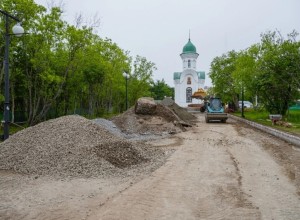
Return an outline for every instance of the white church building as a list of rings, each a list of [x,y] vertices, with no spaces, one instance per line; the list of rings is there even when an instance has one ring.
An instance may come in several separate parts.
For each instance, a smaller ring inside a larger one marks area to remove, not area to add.
[[[196,48],[193,44],[190,39],[189,39],[185,46],[184,45],[183,50],[180,56],[182,60],[183,68],[182,72],[174,72],[173,76],[175,87],[175,103],[182,107],[188,107],[189,104],[198,104],[199,100],[192,98],[193,93],[197,91],[200,88],[204,89],[205,77],[205,71],[196,71],[197,65],[197,59],[199,55],[196,50]]]

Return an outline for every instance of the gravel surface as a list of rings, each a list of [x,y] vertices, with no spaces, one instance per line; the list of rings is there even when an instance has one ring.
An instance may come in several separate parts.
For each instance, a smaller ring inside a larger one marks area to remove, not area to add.
[[[88,178],[56,179],[46,176],[22,175],[7,171],[0,170],[0,219],[70,219],[74,220],[93,219],[236,219],[300,219],[300,210],[299,205],[300,187],[300,154],[299,149],[274,137],[253,129],[248,126],[230,119],[225,123],[205,123],[204,114],[197,113],[200,121],[186,132],[177,134],[169,138],[159,139],[142,143],[151,143],[151,148],[143,144],[139,147],[142,152],[148,152],[143,157],[146,161],[123,168],[119,168],[108,162],[112,168],[107,170],[111,173],[113,168],[122,176],[102,176],[98,178]],[[156,148],[164,149],[163,153],[159,154]],[[149,118],[150,123],[154,118]]]
[[[147,145],[144,141],[165,137],[184,131],[185,129],[179,121],[187,121],[193,117],[189,112],[178,111],[179,107],[173,104],[172,109],[160,104],[157,106],[155,115],[139,115],[134,113],[134,107],[111,120],[101,119],[89,120],[83,117],[76,115],[66,116],[44,122],[32,127],[27,128],[13,135],[7,140],[0,144],[0,170],[11,170],[18,173],[25,174],[41,175],[55,177],[95,177],[103,175],[129,175],[137,169],[143,169],[142,173],[158,168],[172,152]]]
[[[164,155],[163,151],[158,149],[152,148],[144,144],[129,141],[113,133],[91,121],[80,116],[66,116],[44,122],[32,127],[23,130],[13,135],[7,140],[0,145],[0,170],[13,170],[18,173],[56,176],[61,177],[91,177],[110,174],[112,175],[124,172],[123,168],[145,163],[151,163],[152,158],[159,158]]]
[[[122,130],[112,121],[106,119],[100,118],[96,118],[98,119],[94,119],[93,122],[105,129],[106,129],[114,135],[131,140],[132,141],[143,141],[156,139],[169,136],[171,135],[167,132],[158,134],[144,133],[128,133],[122,132]]]
[[[102,127],[106,129],[114,135],[118,136],[119,137],[126,137],[127,139],[127,135],[120,130],[112,121],[106,119],[100,118],[96,118],[98,119],[94,119],[93,122],[94,122]]]

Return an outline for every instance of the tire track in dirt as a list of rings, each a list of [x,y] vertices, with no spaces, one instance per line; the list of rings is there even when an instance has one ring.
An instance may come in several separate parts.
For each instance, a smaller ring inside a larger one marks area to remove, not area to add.
[[[212,129],[203,130],[202,127],[196,127],[191,131],[177,135],[183,140],[183,143],[174,154],[170,157],[165,165],[157,170],[149,177],[134,185],[130,188],[106,203],[98,211],[91,215],[89,219],[216,219],[227,218],[231,219],[236,218],[259,219],[261,214],[253,204],[242,196],[243,194],[240,188],[239,177],[234,163],[226,148],[221,146],[220,143],[227,134],[223,132],[229,129],[225,127],[219,131],[214,124],[207,126]],[[225,123],[220,126],[227,126]]]

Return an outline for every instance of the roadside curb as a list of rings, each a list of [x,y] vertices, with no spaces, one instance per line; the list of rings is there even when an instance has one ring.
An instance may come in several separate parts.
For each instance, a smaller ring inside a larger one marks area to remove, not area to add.
[[[265,126],[249,120],[245,119],[229,114],[228,115],[229,117],[235,120],[240,121],[258,129],[265,132],[273,135],[288,142],[293,144],[298,147],[300,147],[300,137],[295,136],[269,127]]]

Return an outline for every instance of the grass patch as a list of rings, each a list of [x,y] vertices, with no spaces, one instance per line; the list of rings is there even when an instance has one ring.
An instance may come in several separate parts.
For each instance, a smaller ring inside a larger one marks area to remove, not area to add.
[[[290,122],[298,123],[299,125],[300,121],[300,110],[289,110],[289,111],[287,115],[287,120]]]
[[[287,127],[276,125],[272,125],[272,121],[269,118],[269,113],[265,111],[259,111],[252,109],[247,109],[244,113],[245,118],[263,125],[267,126],[280,130],[296,134],[296,135],[300,136],[300,111],[298,110],[290,110],[288,113],[282,120],[288,122],[292,124],[292,127],[289,128]],[[236,112],[232,114],[239,117],[241,117],[241,112]]]

